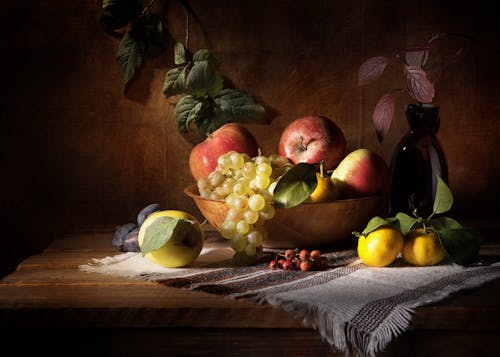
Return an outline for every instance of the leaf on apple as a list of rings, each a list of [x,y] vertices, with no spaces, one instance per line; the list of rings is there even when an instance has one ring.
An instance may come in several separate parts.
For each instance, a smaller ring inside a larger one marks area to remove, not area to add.
[[[382,96],[377,103],[374,110],[373,115],[373,122],[379,142],[382,142],[384,137],[388,131],[392,122],[394,116],[395,108],[395,97],[394,93],[390,92]]]
[[[146,228],[143,241],[141,247],[141,252],[143,256],[162,247],[173,237],[177,237],[184,236],[192,228],[193,222],[189,220],[181,218],[177,218],[166,216],[159,217]]]
[[[358,85],[361,86],[365,85],[379,78],[383,73],[388,63],[388,59],[382,56],[379,56],[370,58],[363,62],[359,69],[358,74]]]
[[[430,82],[425,71],[419,67],[411,66],[404,66],[404,87],[408,94],[417,101],[421,103],[431,103],[434,97],[435,93],[434,85]]]
[[[315,165],[306,163],[299,163],[286,172],[278,181],[273,193],[273,199],[280,207],[289,208],[294,207],[304,202],[316,188],[317,184],[316,170]]]

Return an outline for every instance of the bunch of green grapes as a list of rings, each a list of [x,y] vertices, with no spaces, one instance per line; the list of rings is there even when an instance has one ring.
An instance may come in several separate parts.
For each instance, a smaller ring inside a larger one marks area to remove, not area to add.
[[[273,203],[273,191],[278,181],[293,165],[287,158],[276,154],[267,156],[260,154],[252,158],[247,154],[230,151],[219,157],[216,169],[206,178],[202,178],[197,181],[198,188],[201,196],[207,198],[225,200],[228,210],[227,216],[221,226],[221,233],[224,238],[230,239],[232,249],[238,253],[243,253],[249,256],[253,256],[259,251],[266,236],[264,221],[274,218],[275,210]]]

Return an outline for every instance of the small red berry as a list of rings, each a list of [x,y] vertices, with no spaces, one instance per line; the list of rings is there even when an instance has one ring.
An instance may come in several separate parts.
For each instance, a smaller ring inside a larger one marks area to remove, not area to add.
[[[292,260],[288,259],[287,260],[286,259],[282,265],[282,268],[285,270],[292,270],[294,269],[294,265]]]
[[[285,259],[293,259],[295,256],[295,251],[292,249],[287,249],[285,252],[284,257],[285,255]]]
[[[301,261],[300,264],[300,270],[304,272],[307,271],[311,270],[312,266],[311,262],[309,261]]]
[[[308,250],[304,249],[299,252],[299,258],[301,261],[305,261],[309,260],[310,254]]]
[[[275,260],[271,260],[269,264],[269,268],[272,269],[278,268],[277,267],[278,263],[277,260],[273,259]]]
[[[319,250],[314,250],[312,251],[311,251],[310,255],[310,259],[315,260],[319,259],[321,255],[321,254]]]

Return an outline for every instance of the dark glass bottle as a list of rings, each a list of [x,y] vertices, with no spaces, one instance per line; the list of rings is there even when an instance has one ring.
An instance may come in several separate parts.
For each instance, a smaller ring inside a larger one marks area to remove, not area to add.
[[[395,148],[391,164],[392,175],[390,195],[390,217],[399,212],[403,212],[413,216],[415,209],[418,216],[426,218],[432,213],[437,181],[436,175],[440,176],[444,182],[448,184],[448,169],[445,155],[436,136],[440,123],[439,108],[433,105],[419,104],[411,104],[406,107],[406,114],[410,129],[408,133],[404,136]]]

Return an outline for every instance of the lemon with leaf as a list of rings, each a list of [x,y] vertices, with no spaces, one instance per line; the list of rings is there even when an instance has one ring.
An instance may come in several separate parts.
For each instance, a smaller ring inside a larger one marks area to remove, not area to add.
[[[402,251],[402,257],[406,262],[416,266],[426,266],[435,265],[441,262],[445,258],[446,253],[440,242],[438,235],[433,231],[422,228],[418,228],[408,232],[404,237],[404,243]]]
[[[358,255],[363,262],[367,265],[375,267],[382,267],[387,266],[394,262],[403,247],[403,236],[399,230],[389,225],[385,226],[381,226],[367,234],[359,234],[357,248]]]
[[[154,263],[163,267],[174,268],[184,267],[190,265],[200,254],[203,247],[204,239],[204,233],[200,224],[196,218],[187,212],[176,210],[162,210],[149,215],[140,228],[138,236],[138,240],[142,255]]]

